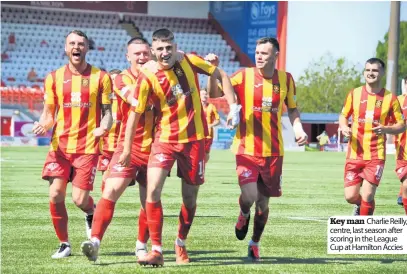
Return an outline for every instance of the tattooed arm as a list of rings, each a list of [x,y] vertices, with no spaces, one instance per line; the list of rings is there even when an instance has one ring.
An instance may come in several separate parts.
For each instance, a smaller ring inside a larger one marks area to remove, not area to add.
[[[94,130],[94,134],[97,138],[98,137],[102,136],[111,129],[113,122],[111,107],[111,104],[103,104],[101,105],[102,111],[102,115],[103,117],[100,123],[100,126]]]

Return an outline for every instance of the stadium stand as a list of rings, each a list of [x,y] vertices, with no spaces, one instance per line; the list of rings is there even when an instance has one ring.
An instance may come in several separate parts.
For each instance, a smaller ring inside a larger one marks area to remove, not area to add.
[[[42,99],[41,94],[37,89],[41,89],[43,85],[43,80],[50,71],[63,65],[67,61],[63,50],[64,36],[71,30],[77,28],[83,30],[95,43],[95,49],[89,52],[87,58],[89,63],[107,70],[118,68],[122,69],[128,66],[125,56],[125,42],[131,38],[129,29],[125,25],[131,23],[135,29],[151,42],[151,36],[154,29],[166,27],[174,31],[179,48],[185,52],[193,52],[204,57],[208,53],[213,52],[219,56],[222,66],[227,73],[231,74],[240,67],[239,62],[235,61],[236,54],[226,42],[205,19],[193,19],[128,15],[124,15],[124,20],[120,20],[118,14],[107,14],[87,12],[74,12],[19,8],[3,6],[1,21],[1,41],[3,49],[7,49],[9,35],[14,32],[16,39],[16,45],[14,50],[6,52],[9,58],[8,62],[2,62],[2,80],[7,88],[2,88],[2,101],[12,104],[24,104],[32,111],[37,108]],[[38,77],[37,82],[31,82],[27,80],[27,73],[34,67]],[[214,103],[223,110],[227,110],[222,101],[215,100]],[[200,86],[206,85],[206,77],[200,77]]]

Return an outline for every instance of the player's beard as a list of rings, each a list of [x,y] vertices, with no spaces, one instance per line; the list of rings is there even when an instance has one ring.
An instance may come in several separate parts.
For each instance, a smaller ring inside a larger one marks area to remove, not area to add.
[[[77,59],[71,54],[69,57],[69,60],[72,65],[76,67],[80,67],[84,65],[86,63],[85,56],[82,55],[84,53],[82,53],[80,57],[79,60],[75,60]]]

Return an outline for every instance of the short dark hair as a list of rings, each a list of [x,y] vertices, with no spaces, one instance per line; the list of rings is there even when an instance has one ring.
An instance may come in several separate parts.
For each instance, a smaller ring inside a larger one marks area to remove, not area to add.
[[[407,83],[407,74],[404,78],[404,82],[405,80]]]
[[[121,70],[119,69],[113,69],[109,71],[110,76],[112,74],[120,74],[121,72]]]
[[[274,48],[278,51],[280,51],[279,43],[277,39],[272,37],[261,37],[263,38],[259,38],[256,42],[256,45],[268,43],[272,44]]]
[[[143,37],[139,36],[137,36],[132,38],[127,42],[127,46],[129,46],[131,44],[145,44],[149,46],[150,46],[149,42]]]
[[[80,30],[73,30],[71,31],[67,34],[65,38],[66,38],[71,34],[73,33],[79,36],[83,37],[88,41],[89,41],[88,36],[85,34],[86,33]]]
[[[384,71],[385,69],[385,64],[381,59],[373,57],[373,58],[368,59],[366,62],[366,63],[373,64],[380,64]]]
[[[152,40],[153,42],[155,41],[172,42],[174,39],[174,34],[169,30],[165,28],[155,30],[152,36]]]

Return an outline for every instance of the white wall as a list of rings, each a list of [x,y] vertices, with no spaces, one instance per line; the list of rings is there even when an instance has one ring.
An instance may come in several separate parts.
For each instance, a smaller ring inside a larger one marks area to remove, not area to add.
[[[180,1],[148,1],[148,15],[154,16],[171,17],[175,17],[192,18],[197,19],[199,18],[204,19],[208,19],[209,5],[209,1],[190,1],[186,2]]]

